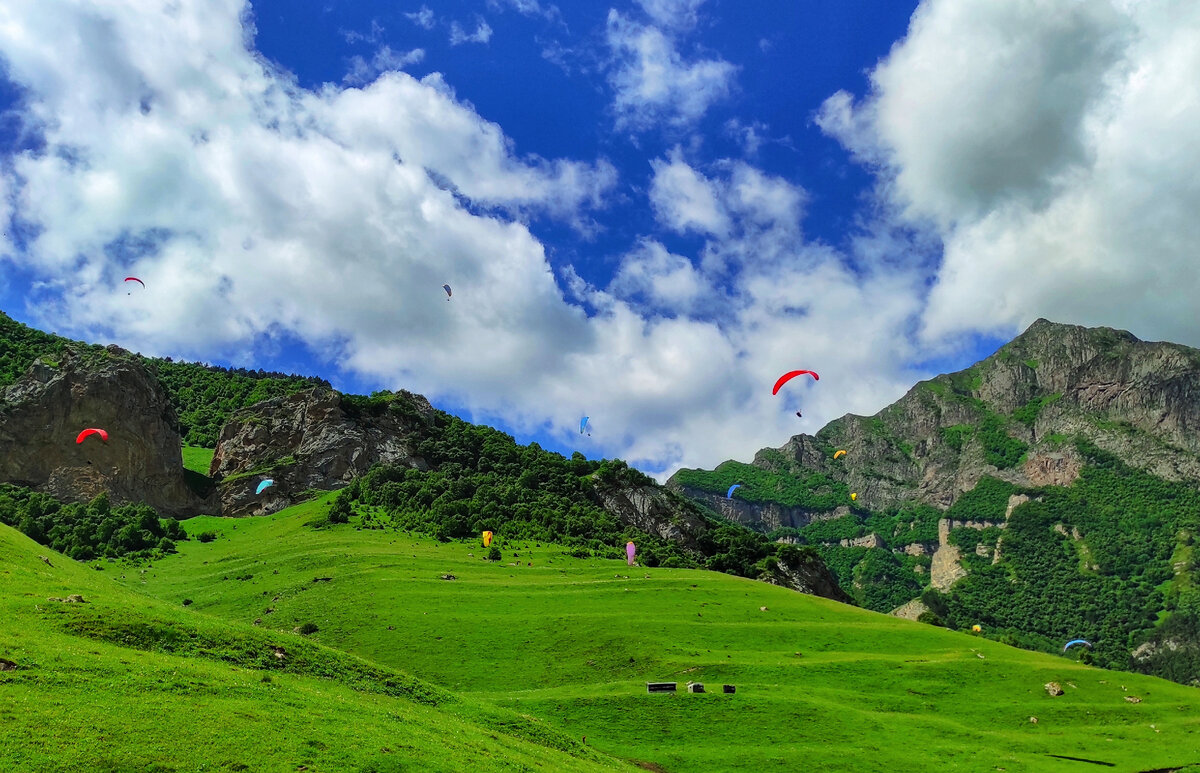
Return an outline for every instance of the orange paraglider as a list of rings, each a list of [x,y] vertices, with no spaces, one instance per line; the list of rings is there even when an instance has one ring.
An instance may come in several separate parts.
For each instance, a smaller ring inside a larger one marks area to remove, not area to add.
[[[76,440],[76,444],[81,444],[84,440],[84,439],[93,434],[98,434],[103,442],[107,442],[108,438],[108,434],[105,430],[96,428],[87,428],[79,433]]]
[[[839,450],[837,451],[836,451],[833,457],[835,461],[836,460],[842,456],[846,455],[847,452],[844,450]]]
[[[493,536],[493,531],[482,531],[482,541],[484,547],[489,547],[491,544]]]

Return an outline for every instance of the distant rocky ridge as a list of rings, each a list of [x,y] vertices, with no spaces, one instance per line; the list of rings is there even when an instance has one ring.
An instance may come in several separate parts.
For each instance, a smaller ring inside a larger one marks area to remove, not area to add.
[[[847,415],[826,425],[814,436],[798,434],[780,448],[760,450],[752,464],[762,470],[787,475],[820,472],[856,491],[860,506],[877,511],[911,501],[946,509],[986,475],[1021,486],[1068,485],[1079,475],[1083,463],[1066,439],[1081,436],[1133,466],[1170,481],[1200,481],[1200,350],[1175,344],[1142,342],[1126,331],[1059,324],[1041,319],[995,354],[968,369],[917,384],[903,398],[870,417]],[[848,505],[833,509],[806,508],[773,501],[724,500],[724,491],[685,485],[679,472],[666,485],[743,523],[765,531],[788,526],[796,527],[849,512]],[[833,448],[848,451],[841,464],[832,459]]]

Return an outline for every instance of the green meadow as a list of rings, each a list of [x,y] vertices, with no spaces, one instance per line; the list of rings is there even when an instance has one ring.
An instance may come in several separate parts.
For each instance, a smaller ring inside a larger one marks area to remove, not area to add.
[[[0,659],[0,770],[9,772],[256,771],[561,771],[635,770],[631,766],[578,743],[544,723],[472,697],[460,697],[404,673],[319,644],[292,633],[262,630],[159,601],[114,582],[122,577],[135,586],[140,570],[112,562],[100,572],[45,549],[9,527],[0,526]],[[60,603],[74,593],[86,603]]]
[[[318,527],[332,494],[267,517],[239,519],[200,517],[185,522],[188,533],[217,532],[213,543],[180,542],[179,553],[140,567],[110,563],[103,572],[75,567],[97,592],[104,586],[111,614],[130,621],[143,612],[187,626],[222,626],[240,636],[274,637],[353,659],[359,668],[402,675],[418,698],[429,690],[446,698],[403,703],[408,719],[389,728],[388,710],[344,706],[352,697],[375,707],[386,699],[367,691],[362,674],[328,684],[319,667],[261,686],[254,668],[242,673],[244,712],[254,717],[274,712],[271,694],[294,689],[308,698],[307,709],[330,716],[327,702],[378,720],[379,747],[326,722],[325,754],[365,755],[379,766],[411,728],[425,733],[406,743],[453,769],[487,769],[487,763],[525,769],[617,765],[616,759],[663,771],[814,771],[979,770],[1032,771],[1200,769],[1200,691],[1149,677],[1088,667],[1068,658],[1014,649],[979,636],[953,632],[710,571],[628,567],[623,561],[570,558],[560,546],[521,542],[500,544],[501,562],[487,562],[479,542],[442,542],[409,533],[342,525]],[[263,729],[249,720],[233,742],[218,727],[191,727],[193,743],[249,744]],[[99,647],[41,614],[25,612],[82,651]],[[461,766],[436,744],[445,743],[465,753],[486,739],[491,756]],[[679,681],[678,695],[648,695],[645,681]],[[164,658],[163,669],[179,667],[179,657],[125,650],[125,660]],[[143,634],[111,631],[104,636],[119,664],[120,637],[136,642]],[[96,682],[128,689],[123,671]],[[689,679],[706,684],[705,695],[682,692]],[[509,759],[494,744],[525,744]],[[1057,681],[1066,694],[1051,698],[1042,685]],[[355,762],[308,769],[354,770]],[[438,769],[408,756],[415,769]],[[298,756],[310,747],[292,746],[284,753]],[[181,705],[194,724],[204,717]],[[722,684],[736,685],[735,695],[722,694]],[[146,649],[164,648],[152,634]],[[116,711],[115,723],[136,721]]]

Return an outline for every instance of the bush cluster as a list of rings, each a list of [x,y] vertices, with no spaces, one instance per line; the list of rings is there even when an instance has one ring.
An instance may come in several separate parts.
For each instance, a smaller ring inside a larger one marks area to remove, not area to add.
[[[48,495],[10,484],[0,484],[0,521],[19,530],[34,540],[74,559],[84,561],[101,557],[142,557],[175,552],[175,542],[189,539],[177,520],[160,518],[152,508],[142,504],[111,507],[106,495],[101,494],[89,503],[63,503]]]

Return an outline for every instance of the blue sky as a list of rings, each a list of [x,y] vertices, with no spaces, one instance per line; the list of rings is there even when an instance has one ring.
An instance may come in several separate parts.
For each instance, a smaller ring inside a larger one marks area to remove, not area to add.
[[[566,453],[622,457],[654,475],[741,458],[847,413],[874,414],[922,378],[971,365],[1037,319],[1127,328],[1141,337],[1200,345],[1195,317],[1198,162],[1200,11],[1192,2],[951,0],[845,2],[673,0],[556,4],[535,0],[390,2],[137,0],[109,3],[12,0],[0,13],[0,303],[6,313],[42,329],[158,355],[322,375],[346,391],[409,388],[457,414]],[[770,395],[779,372],[811,367],[823,377]],[[128,273],[147,280],[144,293],[120,287]],[[583,413],[592,416],[592,437],[577,433]]]

